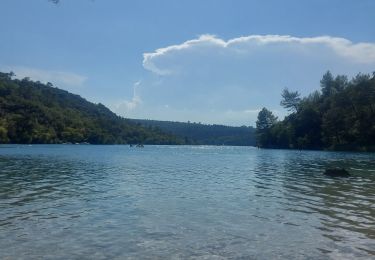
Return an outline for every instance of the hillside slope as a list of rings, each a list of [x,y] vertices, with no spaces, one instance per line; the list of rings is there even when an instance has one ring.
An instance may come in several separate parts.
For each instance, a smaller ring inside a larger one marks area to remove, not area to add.
[[[50,83],[46,84],[32,81],[27,78],[21,80],[13,79],[11,73],[0,73],[0,143],[60,143],[69,142],[76,143],[87,142],[93,144],[119,144],[134,143],[157,144],[182,144],[183,140],[172,135],[164,133],[156,128],[150,127],[146,128],[132,123],[125,119],[118,116],[103,105],[91,103],[79,96],[54,87]]]

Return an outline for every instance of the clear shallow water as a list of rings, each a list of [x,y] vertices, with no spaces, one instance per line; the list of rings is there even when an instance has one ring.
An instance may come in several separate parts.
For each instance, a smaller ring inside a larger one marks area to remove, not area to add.
[[[140,149],[123,146],[36,145],[30,146],[0,146],[0,259],[177,259],[181,258],[206,259],[369,259],[375,257],[375,154],[353,153],[307,152],[276,150],[263,150],[241,147],[173,146],[150,146]],[[351,178],[327,178],[322,173],[325,167],[340,166],[349,169],[352,174]]]

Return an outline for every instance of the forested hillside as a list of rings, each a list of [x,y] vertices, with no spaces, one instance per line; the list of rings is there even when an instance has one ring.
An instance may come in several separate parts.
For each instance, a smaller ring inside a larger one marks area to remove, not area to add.
[[[335,77],[328,71],[323,77],[321,81],[321,91],[317,91],[304,98],[300,98],[299,92],[293,92],[285,89],[282,95],[281,105],[291,112],[284,120],[280,121],[270,111],[265,108],[258,114],[257,129],[257,143],[260,147],[275,148],[313,149],[346,150],[375,151],[375,72],[372,76],[365,74],[359,74],[349,81],[346,76],[340,75]]]
[[[131,119],[132,121],[144,126],[150,126],[159,128],[164,131],[168,132],[179,137],[184,138],[185,142],[191,144],[218,145],[226,145],[249,146],[255,145],[255,129],[252,127],[236,127],[220,125],[209,125],[197,123],[164,121]]]
[[[17,79],[12,79],[13,73],[0,73],[0,143],[42,143],[62,143],[69,142],[73,143],[110,144],[140,143],[151,144],[183,144],[184,140],[151,127],[146,128],[132,123],[127,120],[116,115],[103,105],[89,102],[79,96],[54,87],[50,83],[44,84],[32,81],[27,78],[21,80]]]

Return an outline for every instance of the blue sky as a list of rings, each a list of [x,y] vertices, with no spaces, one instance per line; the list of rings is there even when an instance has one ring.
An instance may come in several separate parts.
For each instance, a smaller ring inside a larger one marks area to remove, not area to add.
[[[0,22],[0,70],[5,71],[13,70],[19,77],[29,76],[36,80],[52,82],[56,86],[81,95],[90,101],[102,103],[124,117],[226,124],[231,125],[254,125],[259,108],[266,106],[282,118],[286,113],[279,105],[281,90],[285,87],[307,94],[319,88],[320,77],[328,68],[335,74],[345,74],[352,76],[360,72],[369,73],[375,70],[375,1],[369,0],[262,1],[240,0],[188,0],[129,1],[117,0],[62,0],[57,6],[46,0],[2,0]]]

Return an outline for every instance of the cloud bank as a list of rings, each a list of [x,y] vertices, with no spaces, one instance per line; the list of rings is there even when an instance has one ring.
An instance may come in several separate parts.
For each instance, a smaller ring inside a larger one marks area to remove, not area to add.
[[[294,48],[294,52],[307,53],[314,53],[319,47],[332,54],[348,59],[348,61],[367,64],[375,63],[375,43],[354,43],[344,38],[325,36],[300,38],[287,35],[253,35],[235,38],[226,41],[213,35],[203,35],[196,39],[186,41],[182,44],[170,46],[158,49],[153,52],[143,54],[143,67],[159,75],[167,75],[173,73],[173,69],[163,65],[162,59],[167,59],[174,55],[184,52],[194,52],[199,53],[199,49],[216,49],[216,53],[220,56],[220,52],[226,52],[232,55],[245,56],[264,49],[275,50],[280,52],[285,51],[290,51]]]
[[[145,107],[160,107],[164,104],[169,104],[169,108],[157,114],[155,109],[144,113],[147,117],[164,118],[171,114],[170,120],[194,121],[196,117],[203,122],[236,124],[234,125],[254,124],[257,112],[264,106],[277,112],[280,117],[286,114],[279,105],[281,92],[284,87],[300,91],[304,96],[320,88],[319,82],[323,74],[328,70],[335,74],[345,74],[351,77],[360,72],[371,73],[375,68],[375,43],[358,42],[356,43],[344,38],[327,36],[311,37],[297,37],[286,35],[255,35],[243,36],[227,40],[222,39],[216,36],[207,34],[178,44],[163,47],[143,54],[143,66],[149,73],[144,82],[142,98]],[[225,121],[216,121],[221,117]],[[207,115],[205,121],[202,115]]]

